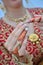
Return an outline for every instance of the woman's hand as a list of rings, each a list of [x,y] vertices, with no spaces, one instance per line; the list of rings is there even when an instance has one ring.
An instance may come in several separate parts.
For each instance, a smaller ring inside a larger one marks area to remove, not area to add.
[[[16,27],[12,33],[11,33],[6,42],[4,45],[9,51],[13,51],[12,50],[16,43],[18,39],[18,38],[27,25],[22,22],[20,22]]]

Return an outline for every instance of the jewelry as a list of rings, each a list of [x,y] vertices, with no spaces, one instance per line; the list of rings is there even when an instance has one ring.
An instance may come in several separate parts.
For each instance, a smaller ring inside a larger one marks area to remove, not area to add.
[[[28,26],[27,27],[26,25],[25,30],[28,31]]]
[[[24,21],[30,17],[30,16],[27,10],[26,11],[26,15],[21,18],[17,18],[9,17],[9,15],[5,15],[6,19],[7,17],[8,19],[18,23],[20,21],[24,22]]]
[[[0,9],[2,9],[4,13],[6,13],[6,9],[2,3],[0,1]]]
[[[29,40],[32,42],[36,42],[39,38],[37,34],[32,34],[29,36]]]
[[[27,38],[34,44],[38,44],[42,41],[41,40],[37,34],[32,34]]]
[[[15,18],[7,16],[5,17],[8,18],[8,19],[13,21],[16,22],[22,21],[22,22],[26,20],[28,17],[26,14],[24,17],[20,18]]]

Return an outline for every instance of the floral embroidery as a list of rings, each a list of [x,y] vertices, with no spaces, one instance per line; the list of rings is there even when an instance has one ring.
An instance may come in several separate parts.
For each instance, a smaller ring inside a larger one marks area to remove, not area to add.
[[[11,26],[5,23],[4,21],[0,20],[0,65],[19,65],[20,64],[21,65],[20,61],[18,64],[17,61],[19,60],[15,61],[15,57],[12,57],[12,54],[9,53],[8,50],[7,51],[3,45],[6,41],[11,32],[14,30],[14,27]],[[37,44],[33,44],[35,43],[31,44],[33,43],[29,40],[28,39],[28,43],[26,47],[26,51],[28,52],[28,55],[29,53],[32,59],[31,53],[34,57],[37,57],[40,53],[41,52],[42,52],[43,47],[43,43],[41,41],[39,45]],[[39,8],[35,9],[37,8],[33,9],[29,9],[30,13],[31,11],[35,18],[36,13],[38,15],[43,14],[42,11],[43,13],[43,9],[37,9]],[[36,22],[34,22],[34,26],[35,34],[36,34],[40,37],[39,38],[43,39],[43,37],[38,35],[42,34],[41,33],[38,27],[38,23]],[[40,26],[42,26],[41,24]],[[30,65],[29,63],[28,65]],[[41,22],[41,19],[40,20]],[[22,63],[22,65],[23,65],[23,64]],[[32,64],[31,63],[31,65],[32,65]]]

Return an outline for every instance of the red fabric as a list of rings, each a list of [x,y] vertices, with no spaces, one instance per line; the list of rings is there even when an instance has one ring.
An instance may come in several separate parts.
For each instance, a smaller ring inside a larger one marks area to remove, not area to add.
[[[13,59],[11,54],[5,49],[3,45],[6,41],[10,34],[14,29],[15,28],[5,23],[4,21],[0,20],[0,65],[8,65],[6,64],[11,65],[16,65]],[[41,14],[42,16],[43,10],[43,9],[39,8],[34,8],[36,9],[28,9],[34,17],[36,14],[39,15]],[[41,43],[41,45],[42,45],[42,44]]]

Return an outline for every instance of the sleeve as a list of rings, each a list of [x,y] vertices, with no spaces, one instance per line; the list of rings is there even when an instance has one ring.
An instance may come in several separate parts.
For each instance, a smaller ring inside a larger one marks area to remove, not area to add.
[[[34,15],[43,15],[43,8],[30,8],[32,9],[28,9],[30,13],[32,13]]]
[[[31,20],[33,22],[37,21],[38,22],[43,21],[43,8],[30,8],[32,9],[28,9],[28,10],[33,16]]]

